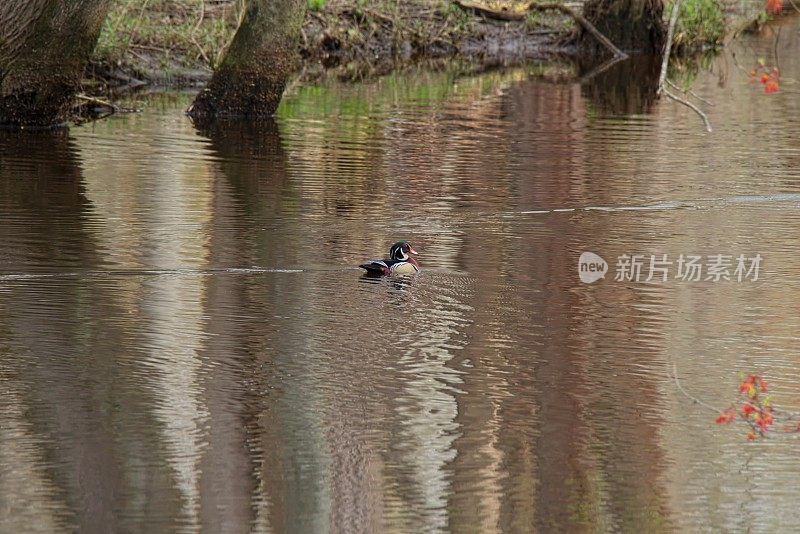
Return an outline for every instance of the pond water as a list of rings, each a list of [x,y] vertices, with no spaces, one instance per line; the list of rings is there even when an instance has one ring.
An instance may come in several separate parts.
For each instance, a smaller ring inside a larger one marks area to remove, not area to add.
[[[709,135],[694,112],[640,88],[653,69],[621,65],[594,75],[566,65],[533,65],[474,74],[407,72],[357,84],[328,81],[291,88],[274,123],[197,129],[183,114],[191,95],[137,96],[144,113],[109,119],[54,135],[2,135],[0,159],[0,531],[368,531],[787,531],[800,524],[800,444],[792,433],[748,442],[746,425],[715,425],[716,411],[736,400],[740,371],[765,375],[777,406],[800,410],[800,143],[800,46],[796,20],[788,19],[757,37],[746,37],[699,68],[684,67],[673,75],[714,106],[687,96],[707,112],[714,129]],[[382,255],[395,240],[408,239],[420,253],[421,273],[409,279],[363,278],[357,264]],[[760,57],[781,68],[781,91],[769,96],[748,74]],[[577,260],[587,250],[609,263],[605,278],[588,285],[580,280]],[[679,256],[700,255],[704,270],[698,282],[677,277]],[[617,280],[621,255],[643,257],[640,280]],[[730,280],[705,280],[715,255],[731,256]],[[763,258],[756,271],[736,274],[738,255]],[[668,255],[667,280],[649,262]]]

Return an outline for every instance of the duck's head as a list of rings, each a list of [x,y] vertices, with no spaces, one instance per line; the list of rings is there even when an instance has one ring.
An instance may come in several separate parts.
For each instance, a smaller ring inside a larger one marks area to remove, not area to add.
[[[408,242],[404,241],[400,241],[392,245],[390,252],[390,256],[392,260],[404,261],[408,260],[411,254],[415,255],[418,254]]]

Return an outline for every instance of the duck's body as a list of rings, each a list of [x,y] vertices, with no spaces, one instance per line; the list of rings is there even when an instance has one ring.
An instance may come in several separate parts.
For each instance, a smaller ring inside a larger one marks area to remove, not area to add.
[[[367,274],[383,276],[397,274],[413,274],[419,271],[419,265],[413,258],[407,261],[387,260],[372,260],[359,266],[366,270]]]
[[[390,259],[378,260],[372,260],[360,265],[360,267],[366,270],[368,275],[383,276],[405,274],[413,274],[419,272],[420,267],[416,260],[410,257],[410,254],[417,254],[408,242],[398,242],[393,245],[390,250]]]

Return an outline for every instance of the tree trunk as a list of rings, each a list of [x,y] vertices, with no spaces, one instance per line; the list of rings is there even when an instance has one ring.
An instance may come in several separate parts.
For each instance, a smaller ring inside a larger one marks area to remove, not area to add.
[[[248,0],[245,15],[221,64],[204,90],[200,92],[187,112],[195,118],[271,116],[277,108],[287,81],[295,66],[300,33],[304,17],[307,0]]]
[[[0,0],[0,127],[13,128],[50,128],[66,121],[85,66],[94,48],[109,7],[109,0]]]
[[[661,54],[665,42],[666,28],[662,17],[664,5],[662,0],[587,0],[583,9],[583,15],[604,35],[623,51]],[[580,37],[581,48],[589,54],[596,54],[601,50],[593,36],[583,31]]]

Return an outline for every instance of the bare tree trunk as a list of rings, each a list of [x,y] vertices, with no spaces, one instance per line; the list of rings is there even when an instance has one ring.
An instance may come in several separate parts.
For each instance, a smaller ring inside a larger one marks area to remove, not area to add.
[[[248,0],[245,15],[221,64],[204,90],[199,93],[188,112],[194,117],[238,117],[271,116],[277,108],[287,81],[295,66],[299,39],[307,0]]]
[[[661,54],[665,42],[666,28],[662,17],[664,5],[662,0],[587,0],[583,9],[583,14],[597,29],[623,51]],[[591,54],[600,51],[593,36],[584,31],[580,38],[582,49]]]
[[[0,0],[0,127],[25,128],[46,128],[55,126],[66,120],[73,97],[79,86],[84,67],[94,48],[109,7],[109,0]]]

